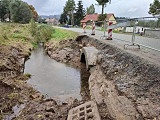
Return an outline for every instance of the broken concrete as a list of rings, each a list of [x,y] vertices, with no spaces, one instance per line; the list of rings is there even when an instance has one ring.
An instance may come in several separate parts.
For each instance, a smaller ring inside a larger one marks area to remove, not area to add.
[[[84,58],[85,60],[87,70],[91,67],[96,65],[97,59],[97,55],[98,51],[95,47],[91,46],[93,47],[83,47],[81,53],[80,57],[81,55],[81,61],[82,63]]]
[[[67,120],[101,120],[99,114],[96,103],[94,101],[91,101],[87,102],[77,107],[71,109],[69,112]]]

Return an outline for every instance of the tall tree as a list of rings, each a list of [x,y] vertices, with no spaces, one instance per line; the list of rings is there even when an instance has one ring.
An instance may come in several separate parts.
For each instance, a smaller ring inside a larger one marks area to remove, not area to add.
[[[104,12],[104,8],[108,2],[112,1],[110,0],[95,0],[99,3],[98,4],[102,6],[102,14],[101,12],[102,16]]]
[[[68,20],[67,15],[63,12],[60,17],[59,22],[62,24],[66,24]]]
[[[73,0],[70,0],[66,1],[66,3],[64,9],[64,13],[68,15],[71,21],[71,24],[74,25],[74,17],[75,5],[75,1]]]
[[[153,4],[150,4],[149,12],[147,13],[154,15],[152,16],[156,15],[160,15],[160,1],[158,0],[154,0]]]
[[[87,14],[94,14],[95,12],[95,8],[93,4],[88,7],[87,8]]]
[[[154,15],[152,16],[159,15],[160,16],[160,1],[158,0],[154,0],[153,4],[150,4],[149,12],[147,13]],[[160,27],[160,18],[157,20],[157,27]]]
[[[80,0],[80,2],[79,0],[76,8],[75,19],[75,23],[76,25],[80,25],[80,21],[82,20],[85,15],[85,10],[84,10],[82,1]]]
[[[32,17],[32,13],[30,9],[28,4],[27,3],[20,0],[14,0],[16,1],[12,1],[10,4],[10,10],[12,19],[14,22],[25,23],[29,23],[29,21],[30,21]]]
[[[35,21],[37,21],[38,17],[38,14],[35,9],[32,5],[29,5],[29,7],[32,12],[32,16]]]

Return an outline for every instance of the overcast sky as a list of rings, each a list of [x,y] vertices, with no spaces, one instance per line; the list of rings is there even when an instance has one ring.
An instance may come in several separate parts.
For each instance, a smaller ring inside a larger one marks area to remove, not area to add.
[[[104,13],[114,13],[116,17],[142,17],[151,16],[148,13],[150,3],[153,3],[154,0],[112,0],[111,4],[108,4],[104,11],[106,12]],[[54,15],[61,14],[63,10],[64,5],[65,7],[66,0],[22,0],[34,6],[39,15]],[[95,5],[96,11],[96,13],[101,13],[101,7],[94,4],[98,4],[97,3],[96,0],[82,0],[84,7],[85,8],[93,4]],[[75,0],[76,4],[80,0]]]

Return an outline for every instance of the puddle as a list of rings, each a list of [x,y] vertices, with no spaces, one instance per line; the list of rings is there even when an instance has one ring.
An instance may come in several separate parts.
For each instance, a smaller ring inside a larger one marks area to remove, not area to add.
[[[50,97],[59,99],[64,100],[67,98],[71,97],[76,98],[80,100],[82,99],[81,94],[81,84],[82,84],[81,80],[82,76],[81,74],[81,70],[77,69],[74,68],[65,64],[57,62],[49,57],[50,56],[46,55],[42,47],[39,47],[39,48],[33,51],[31,55],[29,60],[25,62],[25,68],[24,73],[29,73],[32,75],[31,79],[28,80],[28,84],[30,84],[36,89],[41,92],[41,93],[47,97]],[[88,81],[88,80],[89,79],[85,80]]]

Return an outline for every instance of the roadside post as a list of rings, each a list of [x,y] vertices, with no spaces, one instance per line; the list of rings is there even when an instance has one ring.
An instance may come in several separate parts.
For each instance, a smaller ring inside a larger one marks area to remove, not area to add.
[[[135,41],[135,36],[136,26],[138,23],[138,21],[134,21],[134,24],[132,36],[131,44],[126,44],[124,45],[124,49],[127,49],[128,46],[138,46],[139,50],[140,49],[140,45],[136,44]]]
[[[92,34],[90,35],[95,35],[95,23],[93,19],[92,21]]]
[[[108,38],[105,40],[112,40],[112,28],[108,30]],[[109,22],[109,25],[110,27],[113,23],[114,22]]]
[[[83,23],[83,28],[85,34],[86,32],[86,23]]]

